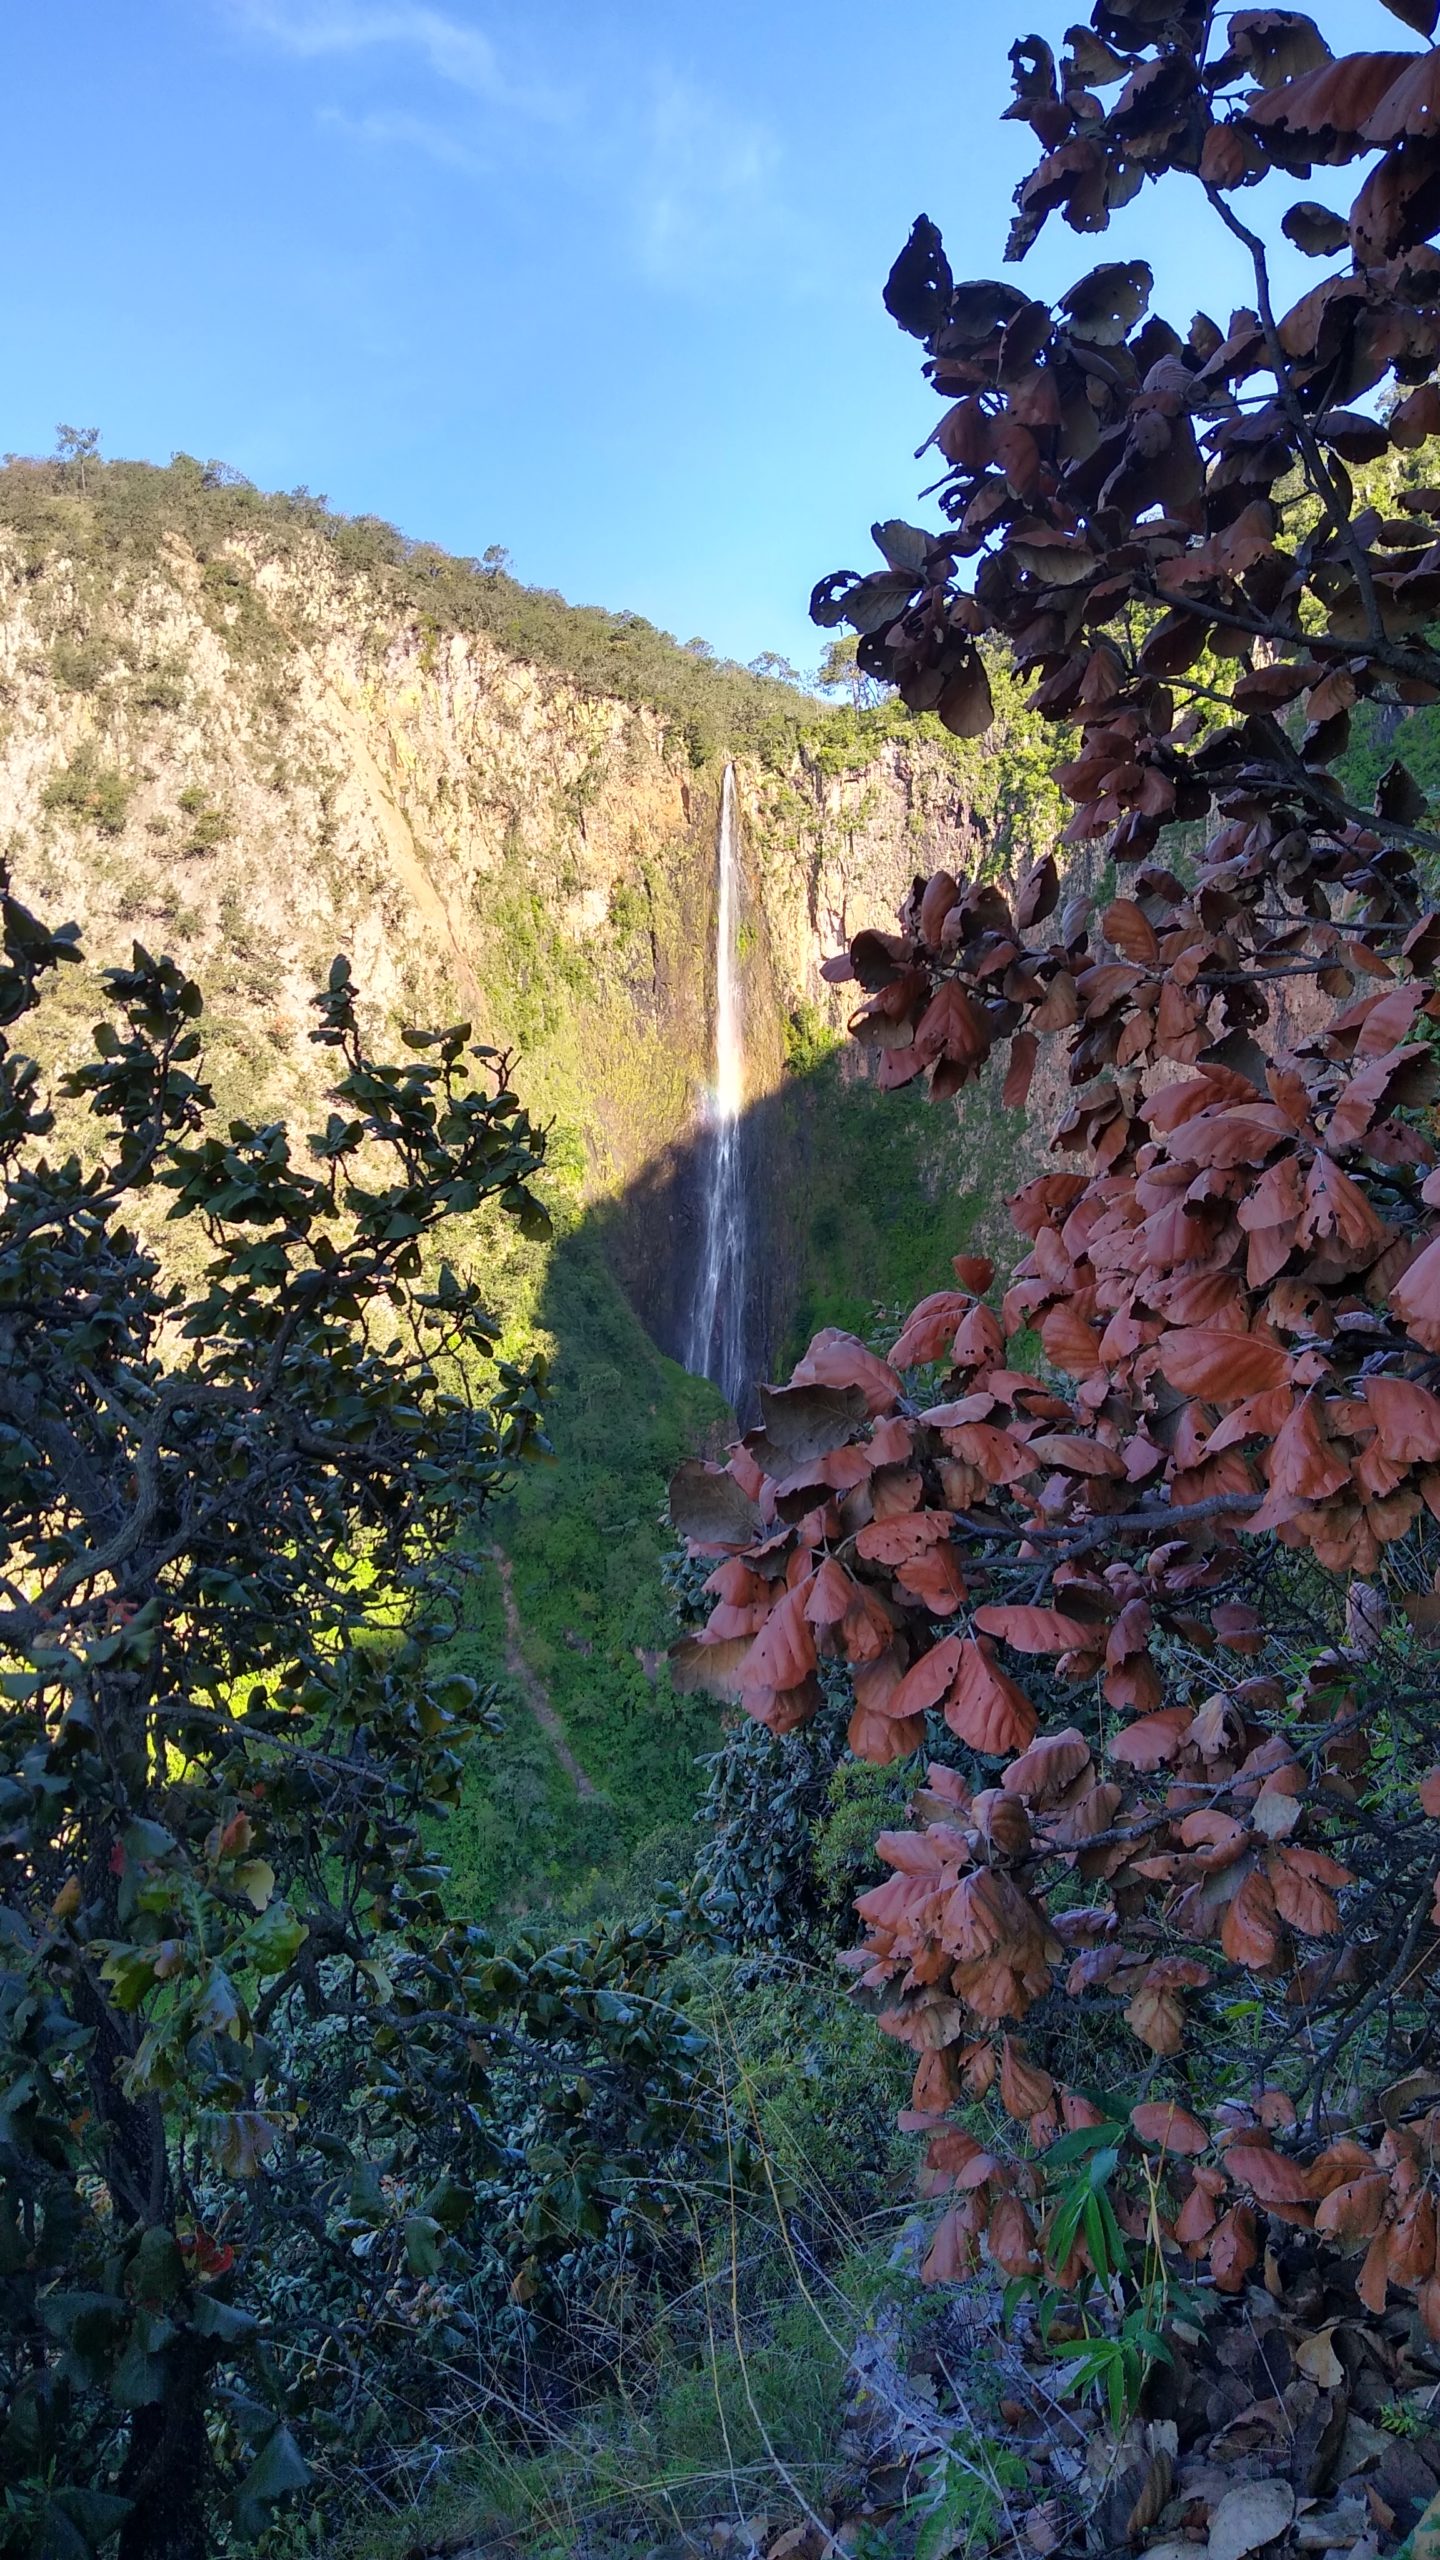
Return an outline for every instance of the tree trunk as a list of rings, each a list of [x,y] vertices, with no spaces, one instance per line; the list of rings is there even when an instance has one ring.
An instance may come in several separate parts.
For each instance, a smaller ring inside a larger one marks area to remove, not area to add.
[[[208,2560],[214,2543],[206,2520],[213,2478],[205,2416],[212,2357],[194,2336],[181,2336],[167,2353],[163,2399],[134,2411],[128,2452],[116,2487],[134,2502],[120,2532],[117,2560]]]

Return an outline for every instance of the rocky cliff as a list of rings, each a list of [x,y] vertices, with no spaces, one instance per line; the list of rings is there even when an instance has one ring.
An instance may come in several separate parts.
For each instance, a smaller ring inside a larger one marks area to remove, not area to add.
[[[670,1691],[663,1487],[678,1457],[727,1427],[717,1396],[665,1358],[685,1343],[699,1224],[697,1126],[712,1063],[717,811],[726,762],[735,764],[744,838],[737,943],[746,1051],[744,1157],[754,1222],[748,1344],[762,1372],[819,1322],[858,1323],[945,1280],[949,1255],[990,1223],[1014,1139],[988,1097],[964,1117],[865,1085],[835,1034],[848,1006],[818,966],[861,923],[886,923],[915,870],[957,858],[1012,866],[1054,831],[1044,738],[1012,708],[1000,756],[891,709],[830,712],[800,691],[702,658],[632,617],[580,610],[307,499],[272,500],[181,458],[171,468],[0,466],[0,840],[20,895],[48,915],[78,919],[92,964],[126,960],[133,940],[172,951],[204,987],[208,1078],[226,1116],[314,1125],[324,1117],[325,1055],[308,1045],[309,997],[337,950],[349,953],[386,1049],[407,1023],[469,1018],[495,1046],[516,1050],[515,1082],[551,1128],[547,1183],[558,1232],[552,1248],[488,1231],[469,1240],[512,1351],[550,1354],[555,1467],[529,1471],[491,1521],[510,1572],[477,1581],[456,1662],[510,1691],[504,1732],[476,1765],[449,1849],[465,1910],[623,1897],[627,1878],[688,1869],[697,1756],[715,1734],[709,1704]],[[65,972],[36,1027],[48,1064],[80,1054],[103,1001],[92,970]],[[538,1681],[591,1788],[581,1793],[526,1705]],[[84,1120],[67,1105],[59,1140],[83,1145]]]
[[[323,1062],[307,1044],[310,993],[337,950],[349,953],[384,1039],[409,1022],[469,1018],[496,1047],[515,1050],[523,1095],[552,1124],[552,1179],[575,1205],[637,1200],[608,1230],[637,1304],[667,1349],[680,1341],[694,1223],[692,1139],[710,1068],[715,829],[723,764],[735,761],[744,840],[743,959],[747,1101],[768,1118],[752,1153],[757,1219],[776,1240],[756,1301],[756,1357],[772,1351],[796,1303],[797,1209],[809,1196],[804,1121],[781,1107],[794,1024],[837,1024],[845,1006],[818,966],[862,922],[886,923],[915,871],[957,854],[1012,859],[1045,815],[1028,773],[903,719],[827,715],[805,696],[752,682],[749,723],[715,677],[722,714],[709,738],[632,682],[627,697],[489,637],[458,592],[427,593],[423,578],[336,541],[332,523],[200,484],[178,466],[168,474],[117,466],[87,493],[44,467],[0,473],[0,829],[22,897],[79,919],[92,960],[126,957],[132,939],[173,950],[206,988],[211,1077],[222,1106],[253,1121],[316,1108]],[[57,1056],[85,1037],[94,989],[67,982],[46,1034]]]

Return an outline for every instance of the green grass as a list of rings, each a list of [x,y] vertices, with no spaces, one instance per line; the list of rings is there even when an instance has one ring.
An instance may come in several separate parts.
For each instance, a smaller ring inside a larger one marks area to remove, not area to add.
[[[802,1123],[803,1190],[797,1209],[798,1295],[786,1350],[793,1359],[821,1326],[834,1325],[866,1335],[875,1325],[877,1310],[902,1313],[927,1293],[953,1284],[952,1255],[982,1248],[981,1231],[993,1226],[996,1209],[1015,1182],[1015,1158],[1024,1115],[1006,1112],[988,1087],[982,1109],[971,1108],[961,1129],[947,1106],[930,1103],[920,1086],[886,1094],[853,1076],[853,1058],[840,1048],[820,1055],[807,1025],[790,1097]]]
[[[648,1338],[606,1264],[597,1237],[583,1221],[559,1238],[542,1270],[530,1320],[535,1336],[554,1344],[553,1391],[547,1420],[555,1458],[527,1468],[485,1524],[510,1557],[525,1656],[563,1721],[571,1747],[599,1791],[599,1801],[581,1800],[514,1684],[505,1680],[505,1733],[483,1750],[445,1843],[457,1908],[478,1918],[521,1903],[578,1918],[694,1866],[690,1820],[702,1789],[696,1760],[715,1741],[716,1715],[709,1703],[674,1693],[664,1655],[673,1631],[660,1563],[674,1541],[663,1516],[668,1478],[678,1461],[716,1428],[725,1411],[716,1392],[666,1359]],[[504,1658],[504,1630],[498,1578],[490,1567],[473,1591],[465,1631],[452,1649],[458,1666],[491,1677]]]

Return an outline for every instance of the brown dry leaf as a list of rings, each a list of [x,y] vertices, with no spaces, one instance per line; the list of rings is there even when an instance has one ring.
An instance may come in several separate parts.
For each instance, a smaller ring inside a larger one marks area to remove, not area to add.
[[[1327,1436],[1323,1398],[1313,1392],[1300,1400],[1274,1440],[1268,1472],[1272,1492],[1296,1496],[1307,1501],[1322,1501],[1349,1483],[1350,1464]]]
[[[777,1604],[740,1665],[738,1676],[739,1687],[747,1691],[770,1689],[781,1691],[799,1687],[815,1669],[817,1656],[813,1634],[805,1616],[811,1585],[808,1577]]]
[[[1153,926],[1136,901],[1118,897],[1106,910],[1101,920],[1102,929],[1108,941],[1130,961],[1148,969],[1154,966],[1159,957],[1159,942]]]
[[[1038,1738],[1005,1772],[1005,1788],[1036,1806],[1044,1807],[1056,1801],[1091,1764],[1090,1746],[1076,1728],[1070,1728]]]
[[[1176,1759],[1193,1722],[1191,1712],[1184,1708],[1170,1708],[1141,1718],[1110,1740],[1109,1759],[1140,1772],[1151,1772]]]
[[[1201,1326],[1178,1329],[1161,1340],[1158,1350],[1159,1363],[1168,1382],[1185,1394],[1204,1396],[1225,1405],[1235,1403],[1286,1383],[1291,1365],[1283,1348],[1253,1335]],[[1437,1332],[1440,1336],[1440,1273],[1437,1269]]]
[[[1282,1918],[1303,1935],[1322,1936],[1334,1934],[1340,1926],[1339,1914],[1331,1888],[1354,1881],[1351,1872],[1320,1853],[1290,1846],[1275,1849],[1267,1864],[1275,1904]]]
[[[986,2208],[982,2200],[972,2192],[948,2211],[936,2229],[928,2252],[920,2268],[920,2280],[927,2285],[957,2281],[973,2272],[978,2263],[978,2237],[985,2224]]]
[[[1410,1380],[1395,1377],[1377,1376],[1360,1380],[1360,1392],[1375,1423],[1378,1441],[1387,1458],[1399,1465],[1440,1459],[1440,1398]]]
[[[948,1511],[911,1511],[883,1521],[868,1524],[855,1538],[855,1551],[863,1560],[893,1567],[903,1565],[949,1537],[953,1524],[953,1515]]]
[[[1389,1292],[1391,1309],[1401,1319],[1412,1338],[1429,1351],[1440,1351],[1440,1237],[1428,1244]]]
[[[1180,2051],[1183,2043],[1184,2010],[1181,1998],[1175,1991],[1144,1985],[1129,2002],[1124,2013],[1127,2023],[1138,2038],[1160,2056],[1172,2056]]]
[[[922,1655],[904,1676],[885,1711],[896,1716],[913,1716],[936,1706],[953,1678],[961,1657],[961,1640],[951,1635]]]
[[[1245,2560],[1245,2556],[1275,2541],[1288,2530],[1295,2513],[1295,2493],[1288,2482],[1276,2476],[1240,2484],[1221,2499],[1211,2518],[1206,2560]]]
[[[1267,1878],[1257,1868],[1247,1875],[1227,1906],[1220,1933],[1223,1951],[1232,1962],[1254,1969],[1263,1969],[1273,1964],[1279,1952],[1280,1934],[1275,1898]]]
[[[1073,1649],[1086,1650],[1094,1641],[1096,1629],[1054,1609],[1004,1604],[990,1604],[975,1610],[973,1624],[980,1632],[999,1637],[1017,1651],[1029,1655],[1062,1654]]]
[[[972,1304],[968,1294],[954,1290],[931,1293],[915,1307],[890,1351],[889,1364],[893,1370],[942,1358],[947,1350],[959,1324]]]
[[[1050,2074],[1033,2064],[1011,2037],[1007,2035],[1003,2038],[999,2086],[1001,2099],[1007,2113],[1017,2121],[1027,2120],[1051,2103],[1055,2092],[1055,2084]]]
[[[1306,2336],[1293,2346],[1292,2353],[1296,2368],[1325,2391],[1342,2388],[1345,2378],[1344,2369],[1333,2348],[1334,2322]]]
[[[1428,2191],[1422,2190],[1411,2197],[1389,2231],[1387,2245],[1387,2269],[1390,2282],[1413,2289],[1433,2276],[1436,2271],[1437,2220],[1434,2198]]]
[[[1389,2195],[1389,2183],[1383,2172],[1373,2168],[1332,2188],[1322,2199],[1316,2211],[1315,2228],[1320,2233],[1346,2243],[1372,2240],[1378,2231]]]
[[[952,1265],[963,1288],[982,1296],[990,1287],[995,1275],[995,1265],[989,1257],[962,1254],[952,1257]]]
[[[807,2520],[789,2529],[769,2546],[765,2560],[837,2560],[841,2547],[823,2524]]]
[[[1255,2218],[1252,2207],[1241,2204],[1231,2208],[1216,2225],[1209,2244],[1209,2261],[1216,2286],[1222,2292],[1239,2293],[1246,2277],[1259,2258]]]
[[[896,1577],[900,1588],[919,1602],[935,1617],[947,1616],[967,1601],[968,1589],[954,1547],[947,1544],[934,1547],[900,1566]]]
[[[1047,1356],[1057,1368],[1076,1378],[1087,1378],[1101,1365],[1098,1333],[1069,1305],[1063,1302],[1047,1311],[1040,1325],[1041,1340]]]
[[[1008,1065],[1001,1092],[1002,1105],[1007,1109],[1021,1109],[1028,1097],[1038,1057],[1038,1041],[1034,1031],[1021,1031],[1012,1038]]]
[[[979,1753],[997,1757],[1023,1751],[1035,1736],[1039,1719],[1029,1699],[976,1642],[967,1641],[959,1647],[959,1668],[944,1704],[945,1721],[952,1731]]]
[[[1313,2192],[1308,2172],[1303,2165],[1254,2142],[1237,2143],[1228,2148],[1224,2158],[1227,2169],[1236,2182],[1248,2187],[1261,2203],[1266,2205],[1297,2204],[1311,2201]]]
[[[825,1328],[813,1338],[806,1353],[792,1374],[792,1383],[844,1389],[859,1388],[871,1416],[892,1412],[901,1395],[900,1382],[886,1363],[854,1336],[836,1328]]]
[[[1016,2279],[1035,2273],[1039,2260],[1034,2223],[1025,2205],[1017,2196],[1002,2196],[992,2209],[987,2232],[987,2246],[992,2261],[1007,2278]]]
[[[1131,2109],[1130,2123],[1137,2136],[1148,2145],[1180,2155],[1195,2155],[1209,2148],[1210,2136],[1203,2123],[1172,2100],[1146,2101]]]
[[[1169,2500],[1174,2478],[1174,2459],[1168,2448],[1161,2446],[1152,2452],[1144,2475],[1123,2528],[1127,2540],[1136,2540],[1156,2522]]]

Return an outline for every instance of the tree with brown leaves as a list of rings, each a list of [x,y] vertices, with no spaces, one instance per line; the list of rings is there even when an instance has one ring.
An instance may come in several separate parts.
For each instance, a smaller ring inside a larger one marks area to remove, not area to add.
[[[927,2265],[940,2278],[989,2258],[1009,2277],[1081,2282],[1098,2272],[1091,2224],[1062,2216],[1046,2153],[1119,2112],[1117,2211],[1236,2293],[1257,2264],[1267,2215],[1362,2256],[1357,2291],[1372,2313],[1400,2286],[1439,2338],[1436,1967],[1440,1701],[1422,1647],[1440,1612],[1440,1157],[1436,1143],[1440,831],[1401,753],[1362,808],[1337,776],[1357,707],[1440,703],[1440,487],[1427,483],[1440,416],[1440,50],[1335,56],[1316,23],[1288,8],[1219,13],[1195,0],[1099,0],[1060,62],[1038,37],[1014,45],[1015,105],[1042,154],[1019,190],[1010,255],[1022,259],[1052,213],[1091,233],[1150,182],[1179,186],[1249,257],[1254,299],[1227,322],[1160,318],[1142,262],[1100,264],[1050,307],[1008,282],[956,282],[935,225],[918,220],[885,291],[940,397],[941,531],[877,526],[884,568],[822,581],[815,618],[855,628],[861,667],[968,737],[990,722],[990,666],[1006,658],[1069,740],[1057,772],[1075,816],[1018,891],[942,872],[916,884],[893,933],[864,931],[828,972],[863,991],[854,1025],[884,1083],[953,1096],[1003,1051],[1005,1102],[1024,1102],[1042,1042],[1061,1044],[1074,1099],[1053,1140],[1074,1166],[1030,1181],[1012,1204],[1024,1251],[996,1305],[990,1265],[963,1257],[882,1358],[848,1335],[822,1333],[723,1467],[681,1470],[673,1516],[714,1572],[691,1670],[781,1735],[813,1715],[822,1659],[849,1665],[854,1752],[880,1764],[920,1751],[938,1716],[952,1739],[915,1796],[912,1827],[878,1843],[892,1878],[861,1898],[860,1984],[917,2063],[910,2124],[928,2134],[927,2191],[952,2195]],[[1254,185],[1361,163],[1348,218],[1300,198],[1279,228],[1325,268],[1313,291],[1277,312]],[[1100,912],[1063,877],[1082,848],[1119,866],[1121,890]],[[1432,37],[1436,0],[1385,0],[1408,30]],[[989,2143],[947,2118],[984,2099]],[[1088,2041],[1109,2100],[1080,2084]]]

